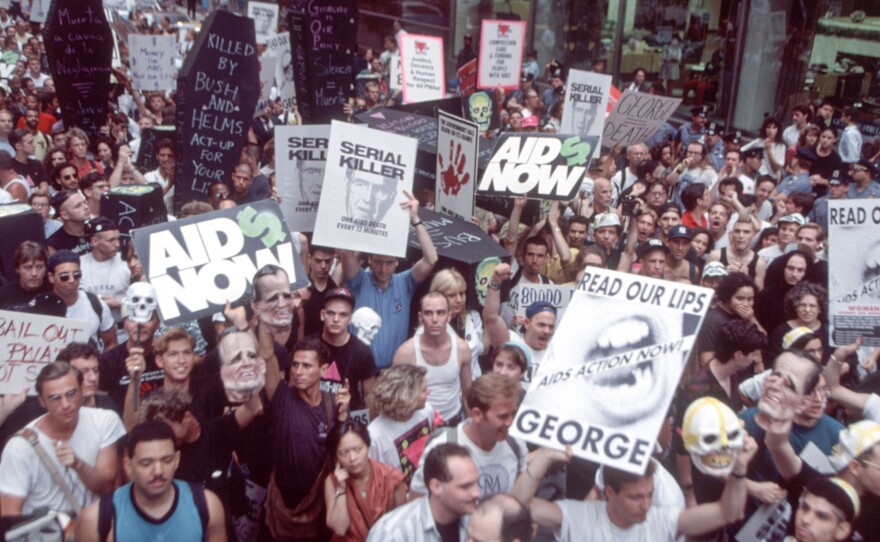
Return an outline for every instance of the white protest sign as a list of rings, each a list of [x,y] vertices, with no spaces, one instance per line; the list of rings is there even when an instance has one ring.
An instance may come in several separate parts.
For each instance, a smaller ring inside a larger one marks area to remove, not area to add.
[[[260,96],[254,111],[254,118],[260,115],[265,106],[269,104],[276,71],[276,65],[278,61],[277,57],[265,56],[260,56]]]
[[[140,90],[153,91],[168,90],[176,85],[177,71],[175,61],[177,54],[175,38],[173,35],[149,35],[129,34],[128,40],[133,86]]]
[[[400,56],[399,50],[391,56],[388,67],[389,73],[388,83],[391,89],[394,90],[401,89],[403,85],[403,76],[401,56]]]
[[[605,122],[603,134],[605,144],[610,147],[619,144],[626,146],[644,141],[654,135],[672,115],[681,102],[680,98],[666,97],[626,90]]]
[[[58,351],[71,342],[88,342],[90,324],[85,321],[9,311],[0,311],[0,395],[20,392],[27,387],[33,395],[33,385],[41,369],[47,364],[56,360]]]
[[[518,315],[524,316],[529,305],[538,301],[550,303],[557,311],[557,323],[561,320],[570,301],[575,291],[574,285],[570,284],[565,285],[547,284],[539,283],[535,284],[522,280],[511,290],[508,305]]]
[[[523,51],[526,27],[525,22],[519,21],[483,20],[481,30],[481,42],[479,54],[478,73],[478,88],[492,88],[501,87],[505,89],[517,89],[520,85]]]
[[[589,267],[568,305],[565,318],[559,323],[517,414],[511,434],[535,444],[561,450],[570,444],[576,456],[632,473],[642,474],[650,459],[656,437],[665,418],[689,354],[713,295],[709,289]]]
[[[258,44],[263,44],[277,30],[279,17],[279,5],[270,3],[249,1],[248,4],[247,16],[253,19],[255,24],[256,40]]]
[[[274,134],[276,153],[276,189],[282,197],[281,209],[286,223],[294,231],[309,232],[314,230],[326,164],[328,140],[330,135],[330,125],[300,125],[298,126],[276,126]]]
[[[314,244],[400,257],[405,255],[408,235],[409,211],[399,205],[407,199],[403,192],[412,190],[418,141],[416,139],[379,131],[362,126],[332,121],[321,199],[315,225]]]
[[[571,69],[566,90],[561,127],[561,132],[567,134],[575,134],[583,136],[595,136],[599,138],[594,151],[594,157],[600,151],[605,114],[607,108],[612,80],[610,75]]]
[[[404,103],[411,103],[443,99],[446,93],[443,48],[443,38],[408,33],[400,35],[400,59],[402,70],[403,91],[402,95]]]
[[[880,269],[876,264],[876,255],[880,247],[880,200],[872,199],[828,200],[829,270],[829,343],[834,346],[850,344],[858,337],[862,337],[862,346],[880,347],[880,297],[876,294],[880,288]]]
[[[475,123],[447,113],[441,110],[438,117],[438,127],[436,173],[437,184],[436,195],[436,209],[445,214],[468,221],[474,214],[474,196],[478,175],[479,126]]]
[[[290,41],[290,35],[288,31],[284,33],[274,33],[269,36],[265,43],[267,46],[266,56],[271,56],[277,58],[275,76],[275,85],[284,110],[292,110],[296,102],[296,96],[295,85],[293,79],[293,62]]]

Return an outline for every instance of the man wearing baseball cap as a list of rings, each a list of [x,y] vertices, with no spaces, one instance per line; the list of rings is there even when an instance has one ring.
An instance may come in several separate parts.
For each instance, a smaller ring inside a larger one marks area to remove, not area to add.
[[[347,288],[335,288],[325,293],[323,307],[320,312],[320,317],[323,327],[321,332],[312,336],[319,338],[329,351],[330,355],[328,368],[322,374],[320,386],[321,390],[336,394],[348,379],[351,396],[350,408],[352,416],[357,415],[357,411],[365,409],[364,399],[372,388],[378,371],[370,348],[348,332],[353,311],[356,304],[355,297]]]
[[[849,169],[850,175],[853,181],[850,185],[847,195],[848,199],[876,198],[880,197],[880,184],[876,180],[877,174],[876,167],[868,160],[862,159],[857,162],[849,165]]]
[[[660,239],[652,238],[639,245],[636,249],[636,252],[640,266],[638,274],[644,276],[660,279],[663,279],[667,260],[670,250]]]
[[[716,122],[710,122],[707,126],[705,136],[705,142],[706,146],[709,150],[709,159],[716,170],[720,170],[724,165],[725,159],[725,147],[722,138],[723,127]]]
[[[850,176],[845,171],[835,170],[832,174],[829,180],[829,189],[827,194],[816,199],[811,210],[809,215],[810,221],[814,222],[820,226],[823,232],[828,232],[828,214],[829,200],[838,200],[847,199],[851,180]]]
[[[687,226],[679,224],[670,229],[667,235],[667,245],[669,249],[662,278],[676,282],[681,282],[695,285],[699,283],[699,267],[694,263],[686,258],[693,236],[692,231]]]
[[[799,500],[799,506],[793,520],[794,536],[786,537],[785,542],[836,542],[849,539],[853,529],[854,520],[860,514],[861,500],[852,486],[840,478],[831,478],[818,478],[810,481],[804,488]]]
[[[687,148],[688,145],[693,142],[699,142],[704,133],[709,111],[707,106],[698,106],[691,109],[691,123],[687,124],[683,124],[675,136],[674,139],[676,154],[683,148]]]

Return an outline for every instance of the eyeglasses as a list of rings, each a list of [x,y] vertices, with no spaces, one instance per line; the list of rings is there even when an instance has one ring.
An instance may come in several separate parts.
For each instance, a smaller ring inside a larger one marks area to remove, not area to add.
[[[216,194],[216,198],[220,200],[224,200],[229,198],[230,197],[230,193],[229,192],[225,192],[225,193]]]
[[[826,385],[827,386],[819,386],[813,390],[813,392],[809,395],[813,396],[817,396],[821,399],[826,399],[831,396],[831,391],[830,387]],[[821,348],[820,351],[821,353]]]
[[[82,271],[78,271],[70,273],[68,272],[59,274],[57,278],[63,282],[67,282],[72,279],[72,280],[77,281],[81,279],[82,275]]]

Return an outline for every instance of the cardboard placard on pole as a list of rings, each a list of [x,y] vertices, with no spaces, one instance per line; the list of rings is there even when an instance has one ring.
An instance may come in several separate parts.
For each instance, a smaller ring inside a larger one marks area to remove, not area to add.
[[[605,115],[608,105],[612,78],[608,75],[572,69],[569,73],[561,124],[563,133],[599,137],[593,156],[600,152]]]
[[[330,134],[330,125],[302,125],[298,126],[275,126],[276,191],[282,196],[281,209],[286,222],[292,231],[307,232],[314,231],[327,157],[328,142]]]
[[[477,87],[485,89],[492,89],[499,87],[506,89],[517,89],[520,85],[526,26],[524,21],[483,20],[481,30],[481,43],[479,52],[478,79]]]
[[[443,99],[446,92],[443,39],[439,37],[420,35],[408,33],[400,35],[400,53],[403,87],[402,91],[403,103],[409,103]]]
[[[605,121],[603,135],[606,146],[614,146],[618,144],[626,146],[644,141],[654,135],[674,113],[681,102],[681,98],[666,97],[626,90],[611,113]]]
[[[262,2],[249,1],[247,8],[247,16],[254,20],[256,39],[258,44],[266,43],[270,36],[277,31],[279,18],[279,5],[270,3]]]
[[[469,220],[474,214],[474,194],[478,177],[479,127],[473,122],[440,111],[438,117],[437,160],[436,177],[438,181],[436,189],[436,209],[445,214],[464,220]]]
[[[178,55],[174,35],[151,35],[129,34],[128,39],[132,79],[132,83],[137,89],[147,91],[162,91],[170,89],[174,86],[177,74],[175,60]]]

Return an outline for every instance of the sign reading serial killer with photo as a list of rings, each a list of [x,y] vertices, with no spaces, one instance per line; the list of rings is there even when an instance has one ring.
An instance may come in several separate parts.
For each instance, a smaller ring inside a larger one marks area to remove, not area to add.
[[[308,232],[313,231],[322,190],[330,130],[330,125],[300,125],[296,126],[275,126],[276,164],[276,189],[282,197],[281,208],[286,223],[293,231]]]
[[[314,231],[314,244],[400,257],[405,256],[410,212],[399,205],[408,199],[403,192],[412,190],[418,141],[415,139],[379,131],[362,126],[332,121],[321,199]]]
[[[576,456],[636,474],[644,473],[688,357],[713,296],[713,290],[596,268],[588,268],[570,301],[517,413],[511,434],[535,444],[561,450],[570,444]]]
[[[568,85],[566,89],[565,100],[561,125],[561,133],[585,136],[595,136],[599,138],[593,153],[598,153],[601,143],[606,109],[608,104],[612,78],[608,75],[572,69],[569,73]]]
[[[308,285],[308,279],[277,203],[269,199],[254,203],[133,230],[132,239],[147,279],[156,288],[159,313],[164,324],[170,326],[223,311],[226,301],[238,302],[251,297],[253,277],[259,269],[268,264],[280,266],[287,273],[292,289]]]

